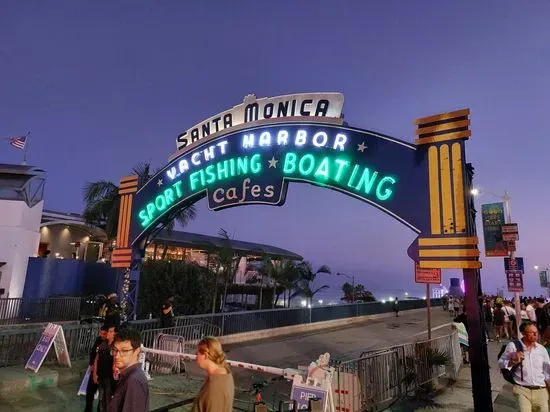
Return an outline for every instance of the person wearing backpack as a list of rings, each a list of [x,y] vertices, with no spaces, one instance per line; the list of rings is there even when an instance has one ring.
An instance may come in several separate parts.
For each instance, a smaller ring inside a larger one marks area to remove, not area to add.
[[[515,340],[507,344],[503,353],[499,358],[499,365],[502,374],[505,379],[513,384],[513,393],[518,401],[521,412],[531,412],[538,407],[541,412],[549,412],[548,404],[549,398],[547,388],[546,390],[547,381],[550,381],[550,357],[545,347],[538,343],[538,330],[536,324],[532,322],[525,322],[520,327],[520,331],[523,337],[521,341]]]

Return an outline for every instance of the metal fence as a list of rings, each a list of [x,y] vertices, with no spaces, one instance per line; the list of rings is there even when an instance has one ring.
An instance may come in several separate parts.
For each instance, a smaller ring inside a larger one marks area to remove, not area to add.
[[[71,321],[78,320],[83,316],[92,316],[97,314],[95,303],[81,297],[51,297],[53,298],[34,299],[12,298],[4,298],[0,299],[0,325],[9,325],[29,323]]]
[[[177,326],[169,328],[164,328],[144,330],[141,331],[142,340],[144,346],[151,348],[155,347],[155,343],[159,335],[163,334],[184,337],[185,353],[193,353],[196,349],[197,344],[204,336],[220,336],[221,332],[220,328],[215,325],[203,322],[196,321],[196,323],[187,325]]]
[[[438,378],[444,376],[451,378],[456,378],[462,359],[457,333],[453,332],[449,335],[422,342],[410,343],[381,350],[363,353],[360,358],[335,364],[334,387],[336,388],[335,403],[341,410],[377,412],[384,409],[403,396],[416,391],[423,385],[428,384]],[[447,354],[448,362],[443,365],[436,364],[435,357],[437,353]]]
[[[221,336],[240,333],[296,325],[363,316],[389,312],[393,310],[391,301],[387,303],[377,302],[361,303],[300,308],[271,309],[225,313],[207,314],[175,317],[176,326],[185,326],[203,322],[214,325],[219,327]],[[160,319],[146,319],[129,322],[140,331],[160,328]],[[422,308],[426,306],[426,300],[406,300],[399,303],[400,310],[406,310]],[[441,299],[431,299],[432,306],[441,305]]]
[[[35,328],[22,328],[6,330],[0,330],[0,367],[21,364],[25,364],[37,344],[44,329],[43,327]],[[86,358],[89,354],[94,341],[98,335],[99,325],[89,324],[91,325],[63,325],[63,329],[69,354],[71,359]],[[52,349],[44,362],[55,361],[55,353]]]
[[[260,330],[368,315],[393,311],[391,303],[372,302],[307,308],[270,309],[264,310],[198,315],[175,317],[175,329],[168,334],[180,335],[191,341],[197,336],[211,335],[220,336]],[[25,363],[40,338],[43,327],[0,329],[0,367]],[[72,359],[86,358],[98,333],[99,324],[89,325],[63,325],[69,352]],[[128,322],[130,325],[140,331],[145,339],[151,339],[161,330],[160,319],[147,319]],[[408,300],[400,302],[400,310],[423,308],[426,302],[422,300]],[[440,304],[438,300],[431,300],[434,306]],[[46,361],[55,359],[51,353]]]

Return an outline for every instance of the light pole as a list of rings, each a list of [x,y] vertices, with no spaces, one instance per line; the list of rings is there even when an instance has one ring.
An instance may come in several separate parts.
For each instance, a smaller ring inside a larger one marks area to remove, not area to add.
[[[355,302],[355,284],[354,275],[350,275],[342,273],[337,273],[337,276],[344,276],[352,280],[352,302]]]
[[[491,192],[490,194],[495,197],[500,199],[504,201],[505,217],[505,223],[512,223],[511,217],[510,204],[511,198],[508,192],[505,190],[503,196],[497,195]],[[514,300],[516,323],[516,331],[518,338],[520,335],[519,329],[521,322],[521,314],[520,297],[519,292],[514,292]],[[472,195],[477,196],[483,192],[477,188],[473,188],[471,191]],[[515,251],[509,251],[509,258],[514,260],[515,256]]]

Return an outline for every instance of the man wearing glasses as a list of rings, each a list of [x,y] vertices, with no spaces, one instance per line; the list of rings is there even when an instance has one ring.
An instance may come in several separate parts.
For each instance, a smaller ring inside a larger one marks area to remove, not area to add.
[[[525,322],[520,327],[520,331],[523,336],[520,342],[523,349],[523,351],[516,350],[516,345],[513,341],[509,343],[499,360],[499,365],[501,369],[508,369],[510,372],[513,368],[513,391],[515,396],[518,400],[521,412],[530,412],[534,410],[538,407],[541,412],[548,412],[548,401],[547,382],[550,382],[550,357],[545,347],[538,343],[538,330],[536,324],[532,322]]]
[[[147,412],[149,404],[148,399],[149,395],[148,382],[139,362],[139,357],[142,340],[139,332],[133,329],[125,328],[120,331],[115,338],[111,352],[113,356],[116,368],[118,368],[120,375],[118,386],[111,399],[108,405],[108,412]]]

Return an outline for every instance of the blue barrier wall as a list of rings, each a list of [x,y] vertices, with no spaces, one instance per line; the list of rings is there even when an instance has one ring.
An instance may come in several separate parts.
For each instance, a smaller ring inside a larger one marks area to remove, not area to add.
[[[85,262],[80,260],[37,258],[29,258],[27,273],[23,295],[23,299],[30,299],[45,298],[53,296],[85,296],[99,294],[106,294],[117,291],[117,271],[106,264]]]

